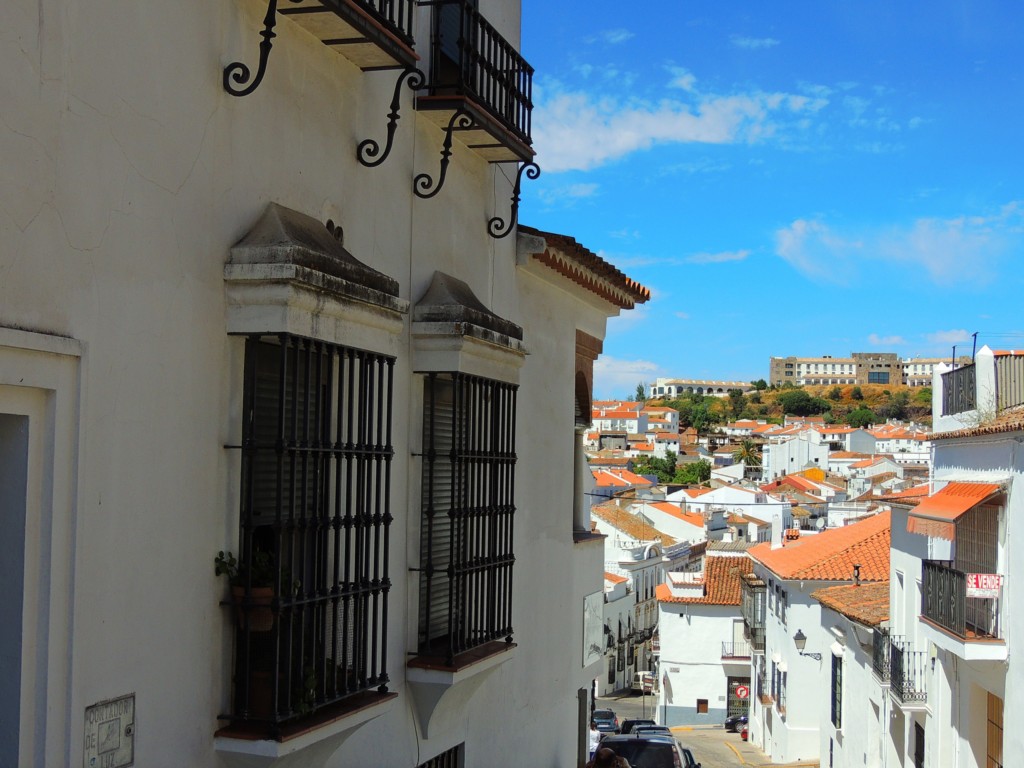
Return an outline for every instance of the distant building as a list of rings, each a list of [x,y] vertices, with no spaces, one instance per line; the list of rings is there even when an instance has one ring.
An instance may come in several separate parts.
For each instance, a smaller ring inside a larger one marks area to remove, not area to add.
[[[754,391],[755,387],[750,382],[707,380],[659,378],[650,386],[650,398],[676,397],[688,394],[696,394],[716,396],[727,396],[730,390],[739,389],[745,394]]]
[[[770,357],[769,384],[778,386],[788,382],[798,386],[809,385],[860,385],[869,384],[923,386],[931,386],[933,369],[941,363],[947,362],[945,358],[911,358],[901,359],[896,353],[864,352],[854,352],[848,357],[839,358],[829,355],[818,357]],[[966,364],[971,362],[970,357],[962,357],[959,362]]]

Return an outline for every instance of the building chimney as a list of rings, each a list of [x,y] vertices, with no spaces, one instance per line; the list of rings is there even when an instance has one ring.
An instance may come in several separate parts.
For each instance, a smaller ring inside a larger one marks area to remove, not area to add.
[[[771,549],[780,549],[783,545],[783,519],[780,513],[772,516],[771,527]]]
[[[860,586],[860,568],[861,568],[860,564],[853,564],[854,574],[854,580],[856,586]]]

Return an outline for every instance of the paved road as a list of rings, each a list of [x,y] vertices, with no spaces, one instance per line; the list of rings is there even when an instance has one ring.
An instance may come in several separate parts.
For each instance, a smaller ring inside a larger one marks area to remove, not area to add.
[[[739,734],[726,732],[722,727],[699,727],[695,728],[675,727],[673,732],[679,742],[692,750],[696,759],[702,764],[702,768],[735,768],[739,766],[750,766],[763,767],[774,765],[758,748],[742,740]],[[661,720],[654,711],[657,698],[626,695],[597,698],[597,708],[610,708],[616,712],[620,721],[627,718],[649,717],[656,720]]]

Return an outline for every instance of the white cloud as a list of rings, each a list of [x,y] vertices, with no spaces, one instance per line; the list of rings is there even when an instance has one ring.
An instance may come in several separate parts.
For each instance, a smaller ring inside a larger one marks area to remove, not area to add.
[[[655,379],[666,375],[657,363],[644,360],[624,360],[603,355],[594,362],[594,399],[605,399],[615,397],[632,396],[639,382],[647,384]]]
[[[764,49],[773,47],[780,44],[779,40],[772,38],[756,38],[744,36],[734,35],[730,37],[730,42],[736,47],[747,49]]]
[[[595,196],[599,188],[597,183],[578,183],[559,187],[544,189],[536,193],[536,197],[545,205],[550,207],[557,206],[570,206],[578,200]]]
[[[897,335],[887,336],[881,336],[873,333],[868,336],[868,343],[874,346],[894,346],[907,344],[906,340],[901,336]]]
[[[689,320],[691,316],[687,312],[678,311],[673,314],[679,319],[684,320]]]
[[[933,344],[942,344],[947,345],[958,344],[972,340],[972,334],[965,330],[960,329],[940,331],[926,335],[927,340]]]
[[[755,92],[730,94],[704,94],[689,92],[682,99],[664,99],[658,102],[632,100],[623,103],[610,96],[597,97],[585,92],[563,90],[556,82],[538,89],[533,118],[533,132],[539,162],[546,172],[591,169],[634,152],[648,149],[658,143],[704,143],[711,144],[754,143],[770,140],[778,134],[784,122],[819,111],[827,102],[823,99],[784,93]]]
[[[702,253],[694,254],[686,258],[688,263],[702,264],[721,263],[744,260],[750,255],[751,251],[747,250],[741,250],[739,251],[713,253]]]
[[[680,89],[689,92],[693,92],[697,79],[695,75],[684,68],[676,67],[670,67],[669,70],[673,78],[668,83],[669,88]]]
[[[600,37],[604,42],[615,45],[627,41],[635,36],[633,32],[620,28],[618,29],[608,30],[603,32]]]
[[[924,218],[883,230],[836,231],[822,221],[800,219],[776,232],[776,253],[798,271],[817,281],[846,284],[863,275],[868,276],[898,264],[926,274],[932,282],[942,285],[985,284],[994,279],[1004,255],[1024,246],[1024,211],[1019,203],[1012,202],[991,215],[957,217],[952,219]]]

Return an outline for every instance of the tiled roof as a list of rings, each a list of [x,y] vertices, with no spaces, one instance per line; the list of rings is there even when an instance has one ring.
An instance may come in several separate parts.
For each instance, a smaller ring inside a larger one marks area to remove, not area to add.
[[[894,501],[906,505],[915,505],[929,495],[929,487],[928,483],[921,485],[905,489],[901,491],[874,496],[874,499],[880,501]]]
[[[623,583],[629,580],[627,578],[619,575],[607,572],[604,572],[604,580],[616,584]]]
[[[835,586],[815,591],[810,595],[823,605],[866,626],[876,626],[889,619],[889,581],[882,581],[867,584]]]
[[[580,244],[573,237],[542,231],[519,223],[518,229],[521,234],[531,235],[542,238],[545,242],[544,252],[530,254],[534,259],[621,308],[632,308],[634,304],[643,303],[650,299],[650,290],[628,277],[614,266]]]
[[[841,451],[834,451],[829,454],[829,460],[838,459],[860,459],[867,458],[871,455],[859,452]]]
[[[678,543],[674,538],[662,533],[648,523],[612,504],[595,505],[591,510],[592,516],[596,517],[625,534],[627,536],[638,541],[658,541],[665,547]]]
[[[682,511],[678,505],[670,502],[656,502],[649,505],[675,518],[699,528],[704,528],[704,519],[702,515]]]
[[[785,579],[830,580],[845,581],[853,579],[853,564],[859,564],[861,581],[869,582],[887,580],[889,576],[890,528],[890,512],[884,512],[857,523],[840,528],[828,529],[817,535],[804,536],[777,549],[772,549],[768,541],[749,550],[751,557],[763,564],[778,576]]]
[[[929,438],[933,440],[944,440],[979,436],[1024,430],[1024,405],[1005,410],[996,416],[991,422],[978,426],[947,432],[930,434]]]
[[[893,461],[888,456],[880,455],[874,457],[856,462],[850,465],[850,468],[866,468],[880,463],[884,461]]]
[[[741,576],[753,572],[753,564],[749,557],[743,555],[719,554],[712,550],[705,556],[704,575],[704,596],[697,598],[684,598],[672,596],[670,587],[666,584],[659,585],[656,590],[656,597],[660,602],[717,605],[740,605],[741,598],[740,591]]]
[[[634,486],[651,486],[653,483],[645,478],[625,469],[606,470],[598,468],[591,470],[596,482],[597,487],[620,487],[624,488]]]

